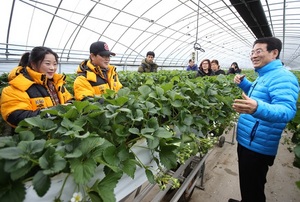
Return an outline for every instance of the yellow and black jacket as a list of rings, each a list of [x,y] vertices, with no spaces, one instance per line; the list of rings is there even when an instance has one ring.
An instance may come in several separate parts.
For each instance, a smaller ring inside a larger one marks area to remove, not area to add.
[[[2,92],[1,97],[1,113],[4,120],[11,126],[16,127],[18,123],[22,120],[26,118],[35,116],[39,114],[41,109],[52,107],[56,104],[51,97],[49,91],[47,84],[47,79],[46,75],[37,72],[33,70],[29,67],[22,67],[20,66],[13,69],[8,76],[9,80],[9,86],[5,87]],[[52,80],[59,99],[60,104],[64,104],[71,101],[73,97],[67,90],[64,85],[65,83],[66,76],[61,74],[55,74]]]
[[[110,89],[116,91],[116,92],[120,89],[122,88],[122,84],[120,82],[118,78],[118,75],[114,66],[110,65],[108,65],[108,69],[104,69],[97,66],[97,67],[92,64],[90,60],[85,60],[78,66],[77,73],[77,77],[74,82],[74,95],[76,100],[84,100],[85,98],[92,97],[106,93],[106,89]]]

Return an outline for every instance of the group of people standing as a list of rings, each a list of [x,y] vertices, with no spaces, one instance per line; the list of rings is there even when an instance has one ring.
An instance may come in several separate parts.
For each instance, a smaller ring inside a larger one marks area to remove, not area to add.
[[[106,89],[109,89],[117,91],[123,87],[119,80],[115,67],[109,64],[111,56],[116,55],[108,49],[108,45],[102,41],[98,41],[90,44],[90,52],[89,59],[85,60],[79,64],[77,71],[77,76],[73,84],[74,92],[74,96],[69,92],[65,86],[66,82],[66,76],[62,74],[56,73],[58,66],[58,55],[50,48],[41,46],[35,47],[31,51],[22,55],[19,65],[8,74],[9,85],[3,89],[1,96],[1,114],[4,120],[11,126],[15,128],[22,119],[36,116],[41,113],[41,109],[49,108],[61,104],[66,104],[71,103],[75,100],[81,101],[105,93]]]
[[[219,61],[215,59],[210,61],[211,60],[207,59],[202,60],[199,66],[199,68],[193,59],[190,59],[189,62],[188,66],[186,68],[187,71],[197,71],[196,77],[210,76],[223,74],[236,74],[241,73],[241,70],[236,62],[233,62],[227,73],[225,73],[225,71],[221,69],[220,68]]]
[[[232,107],[235,111],[240,114],[237,126],[237,147],[241,202],[266,202],[264,188],[269,167],[273,165],[282,133],[286,125],[296,115],[299,86],[297,78],[290,72],[283,67],[279,57],[282,47],[282,42],[274,37],[264,37],[254,42],[250,56],[255,71],[260,76],[254,81],[248,80],[244,75],[236,74],[234,78],[234,83],[243,90],[242,99],[234,99]],[[70,94],[65,86],[66,75],[56,73],[58,62],[58,55],[49,48],[45,47],[36,47],[30,52],[23,55],[18,66],[11,71],[8,77],[10,85],[3,89],[1,96],[1,113],[4,120],[12,127],[16,127],[21,120],[40,114],[42,109],[61,104],[71,103],[75,100],[84,100],[104,93],[107,88],[117,91],[122,87],[115,67],[109,64],[110,57],[116,54],[111,52],[105,42],[98,41],[90,45],[90,54],[88,59],[79,64],[77,71],[77,77],[74,82],[74,97]],[[218,61],[205,59],[200,63],[199,70],[192,60],[189,61],[190,70],[195,70],[199,76],[225,74],[224,70],[220,70]],[[150,50],[139,68],[139,72],[157,72],[157,66],[153,61],[154,53]],[[240,73],[237,63],[232,63],[232,69],[227,73]],[[229,199],[228,202],[240,202],[235,199]]]

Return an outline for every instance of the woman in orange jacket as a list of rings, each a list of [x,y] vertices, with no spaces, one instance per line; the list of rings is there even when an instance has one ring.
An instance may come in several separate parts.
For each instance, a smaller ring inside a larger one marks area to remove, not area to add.
[[[18,67],[14,68],[9,75],[9,85],[3,89],[1,96],[1,115],[6,122],[13,127],[17,126],[19,122],[26,118],[35,116],[41,113],[41,109],[48,108],[59,104],[63,104],[73,101],[73,96],[68,91],[65,86],[65,82],[66,76],[61,74],[56,73],[58,61],[58,55],[49,48],[40,46],[39,46],[32,49],[32,51],[26,53],[22,56]]]
[[[122,86],[118,78],[118,75],[116,71],[116,67],[109,64],[111,55],[115,56],[115,53],[109,51],[108,45],[104,42],[98,41],[91,44],[90,49],[90,59],[84,61],[78,66],[77,73],[77,77],[74,82],[74,95],[76,100],[84,100],[90,97],[95,97],[93,96],[104,94],[107,88],[117,92]]]

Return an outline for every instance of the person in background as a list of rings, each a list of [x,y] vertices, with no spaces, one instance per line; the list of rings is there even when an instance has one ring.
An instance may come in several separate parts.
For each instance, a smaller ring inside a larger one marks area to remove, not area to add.
[[[197,63],[196,65],[195,62],[192,58],[191,60],[190,58],[188,66],[186,68],[187,71],[197,71],[198,69]]]
[[[138,68],[138,72],[142,73],[147,72],[157,72],[158,66],[154,61],[155,55],[156,54],[152,51],[148,51],[146,55],[146,58],[142,60],[141,64]]]
[[[211,68],[211,64],[209,59],[205,59],[200,63],[199,70],[197,72],[196,77],[211,76],[215,75]]]
[[[244,202],[266,202],[264,190],[268,168],[273,165],[278,148],[282,133],[288,122],[293,119],[296,113],[299,88],[298,80],[294,74],[284,68],[279,58],[282,47],[282,43],[278,38],[272,37],[258,38],[254,43],[250,56],[255,72],[259,74],[256,80],[252,82],[242,75],[236,74],[233,81],[243,90],[242,98],[234,100],[233,109],[240,114],[237,127],[237,140],[238,144],[237,148],[240,189],[242,200]],[[235,199],[229,199],[229,202],[235,202]]]
[[[77,72],[77,76],[74,82],[74,95],[76,100],[83,100],[106,93],[106,89],[110,89],[116,91],[122,88],[122,84],[120,83],[116,69],[116,67],[109,64],[111,56],[115,56],[115,54],[109,50],[108,46],[105,42],[101,41],[97,41],[90,45],[90,55],[88,60],[84,60],[78,67]]]
[[[46,47],[39,46],[33,48],[31,52],[28,52],[22,55],[19,65],[11,71],[8,77],[9,85],[3,89],[1,96],[1,114],[3,118],[8,124],[14,128],[18,125],[19,122],[27,118],[36,116],[41,113],[41,110],[47,108],[61,104],[71,103],[73,100],[73,96],[68,91],[65,86],[65,82],[66,76],[61,74],[56,73],[58,62],[58,54]]]
[[[225,71],[221,69],[220,70],[220,66],[218,60],[215,59],[211,61],[211,67],[215,74],[216,75],[225,74]]]
[[[236,62],[233,62],[231,65],[231,66],[228,71],[227,74],[227,75],[232,74],[240,74],[241,72],[241,70]]]

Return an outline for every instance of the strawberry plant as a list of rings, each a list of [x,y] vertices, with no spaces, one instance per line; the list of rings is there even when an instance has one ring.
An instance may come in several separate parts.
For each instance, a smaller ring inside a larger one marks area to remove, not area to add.
[[[189,157],[198,153],[205,154],[214,144],[217,138],[209,138],[208,134],[220,135],[228,129],[236,119],[237,115],[231,107],[233,100],[241,95],[241,91],[232,82],[232,77],[223,75],[212,77],[194,78],[192,73],[183,71],[163,71],[155,74],[140,74],[136,72],[120,72],[119,77],[124,86],[118,93],[109,90],[101,97],[97,97],[81,102],[77,101],[69,105],[59,105],[42,111],[39,116],[26,119],[19,124],[13,136],[0,138],[0,182],[2,189],[0,189],[0,201],[23,201],[26,193],[25,183],[31,181],[34,189],[38,196],[44,196],[51,186],[51,178],[64,172],[65,180],[72,176],[77,187],[73,197],[82,199],[84,201],[115,201],[114,189],[123,175],[133,178],[137,167],[144,169],[146,175],[150,183],[158,183],[163,189],[169,181],[174,182],[173,186],[179,186],[177,180],[171,178],[164,171],[176,168],[179,164],[183,164]],[[146,148],[157,166],[155,169],[144,164],[132,147],[141,140],[146,140]],[[90,181],[96,177],[96,171],[99,167],[103,168],[104,175],[95,181]],[[63,185],[60,191],[53,200],[61,201],[62,194],[67,187]],[[72,83],[69,82],[67,87],[72,93]],[[70,79],[75,75],[69,75]],[[83,191],[82,195],[79,191]]]

